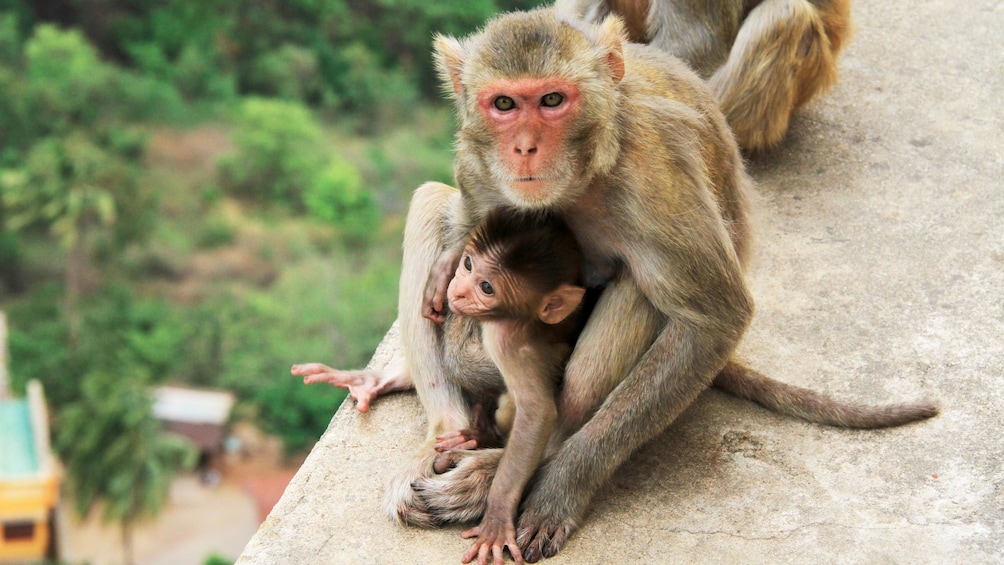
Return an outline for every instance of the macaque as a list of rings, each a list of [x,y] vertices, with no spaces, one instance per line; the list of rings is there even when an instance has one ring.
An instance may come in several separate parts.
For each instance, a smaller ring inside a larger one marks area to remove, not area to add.
[[[750,151],[765,149],[779,142],[787,131],[791,114],[815,96],[829,90],[837,80],[836,60],[850,33],[850,0],[557,0],[556,8],[563,13],[599,22],[612,13],[623,16],[631,41],[650,44],[686,61],[710,85],[742,149]]]
[[[505,210],[493,212],[472,233],[447,292],[451,313],[480,320],[483,347],[500,371],[506,390],[505,396],[514,412],[499,425],[509,430],[509,436],[488,494],[484,516],[478,526],[461,533],[464,538],[478,537],[461,561],[468,564],[477,556],[479,565],[484,565],[490,552],[498,565],[503,562],[503,549],[507,546],[518,564],[524,562],[515,538],[514,520],[524,488],[540,462],[557,416],[555,395],[579,327],[575,316],[586,290],[575,284],[580,276],[582,259],[574,238],[560,219],[541,212],[523,213]]]
[[[479,32],[462,40],[439,36],[435,42],[437,62],[445,83],[455,99],[459,123],[455,162],[456,189],[437,182],[417,188],[407,215],[398,316],[408,372],[428,416],[428,437],[407,467],[393,478],[384,503],[391,517],[423,526],[481,518],[503,451],[497,448],[460,451],[447,472],[436,469],[438,435],[471,428],[473,407],[481,403],[464,386],[502,391],[502,376],[475,364],[470,378],[464,373],[484,352],[474,326],[443,325],[449,286],[462,259],[468,232],[499,207],[550,212],[565,220],[583,253],[583,285],[601,292],[568,359],[556,400],[557,416],[540,466],[525,492],[515,528],[519,551],[528,563],[556,554],[581,521],[595,492],[637,448],[664,430],[719,375],[726,386],[771,407],[811,419],[833,416],[838,403],[816,406],[818,398],[755,374],[732,357],[752,317],[753,302],[744,279],[744,266],[750,250],[746,194],[751,188],[736,141],[711,90],[685,63],[658,49],[628,42],[623,22],[614,16],[597,25],[543,9],[495,17]],[[927,403],[895,408],[907,416],[882,422],[886,409],[872,409],[879,419],[871,425],[888,425],[930,417],[938,411]]]

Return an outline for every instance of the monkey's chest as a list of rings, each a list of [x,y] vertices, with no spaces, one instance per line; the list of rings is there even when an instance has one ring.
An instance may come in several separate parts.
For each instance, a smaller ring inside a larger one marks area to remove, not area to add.
[[[582,251],[584,260],[583,271],[583,284],[588,288],[593,288],[605,285],[616,276],[622,263],[618,249],[614,244],[613,236],[608,229],[604,220],[593,222],[568,222]]]

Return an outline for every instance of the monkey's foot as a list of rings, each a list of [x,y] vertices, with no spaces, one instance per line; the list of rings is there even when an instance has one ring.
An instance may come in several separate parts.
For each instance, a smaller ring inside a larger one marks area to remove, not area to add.
[[[434,475],[432,465],[437,453],[433,451],[415,458],[410,465],[392,479],[384,496],[384,510],[395,522],[427,528],[437,527],[443,523],[435,514],[430,511],[423,498],[418,496],[412,485],[424,477]]]
[[[445,473],[423,477],[413,482],[412,486],[418,498],[422,500],[426,509],[441,523],[448,522],[470,522],[480,519],[484,513],[487,502],[488,493],[502,454],[502,449],[485,449],[473,451],[451,451],[455,466]]]
[[[570,536],[578,527],[577,520],[568,517],[574,514],[559,499],[556,504],[539,495],[540,490],[534,490],[524,502],[517,525],[517,542],[526,561],[532,563],[556,555]]]

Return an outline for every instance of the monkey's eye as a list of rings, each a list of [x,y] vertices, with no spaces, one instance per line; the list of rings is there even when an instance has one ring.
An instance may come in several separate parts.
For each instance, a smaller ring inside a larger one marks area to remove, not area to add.
[[[500,111],[504,112],[513,109],[515,106],[515,101],[511,97],[505,96],[499,96],[494,99],[493,103],[494,107]]]
[[[480,286],[481,290],[487,295],[493,295],[495,291],[490,283],[486,281],[481,281]]]
[[[471,271],[472,269],[472,264],[471,259],[469,255],[468,255],[464,257],[464,266],[466,270]]]
[[[562,94],[554,92],[543,96],[541,100],[541,104],[546,107],[557,107],[563,102],[564,98]]]

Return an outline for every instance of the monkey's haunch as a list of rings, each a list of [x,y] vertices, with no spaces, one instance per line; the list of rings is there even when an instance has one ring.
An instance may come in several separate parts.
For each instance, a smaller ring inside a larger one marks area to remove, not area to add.
[[[773,380],[732,359],[714,379],[713,386],[740,398],[752,401],[779,413],[796,417],[815,423],[842,427],[863,429],[893,427],[933,417],[940,413],[937,405],[928,401],[916,403],[870,406],[841,402],[807,389]]]

